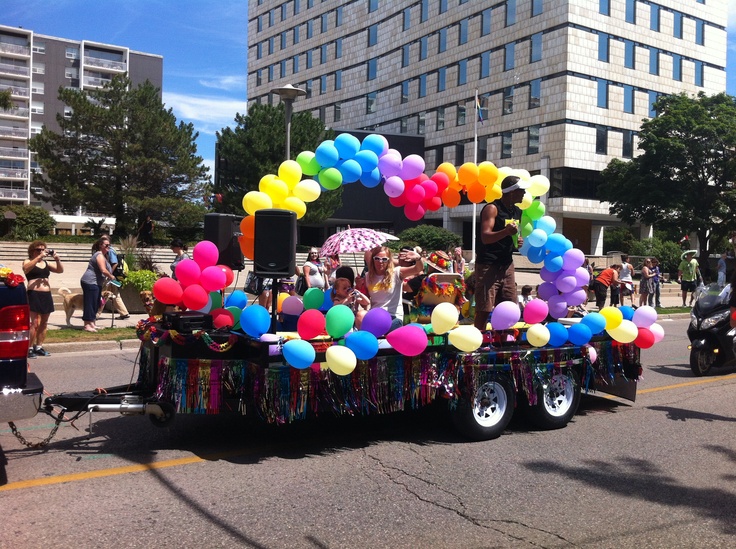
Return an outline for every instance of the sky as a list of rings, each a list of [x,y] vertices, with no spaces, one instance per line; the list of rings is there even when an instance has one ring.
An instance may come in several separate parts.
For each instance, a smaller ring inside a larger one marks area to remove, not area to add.
[[[87,40],[127,47],[133,50],[163,56],[163,100],[167,108],[171,108],[179,121],[193,124],[199,135],[197,140],[198,152],[213,173],[216,132],[227,126],[234,127],[236,113],[246,113],[247,95],[247,0],[26,0],[22,3],[5,0],[0,17],[0,25],[20,26],[35,33],[77,40]],[[727,0],[729,5],[728,30],[727,93],[736,96],[736,0]]]

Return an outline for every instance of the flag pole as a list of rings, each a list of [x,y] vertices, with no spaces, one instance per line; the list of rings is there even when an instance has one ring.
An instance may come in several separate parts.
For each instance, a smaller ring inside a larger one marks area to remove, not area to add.
[[[475,114],[474,121],[474,163],[478,165],[478,133],[477,128],[479,116],[479,112],[478,89],[475,90],[474,105]],[[471,251],[472,249],[472,256],[471,261],[475,262],[476,254],[476,228],[477,222],[476,218],[477,212],[475,203],[473,203],[472,210],[471,232],[472,244]]]

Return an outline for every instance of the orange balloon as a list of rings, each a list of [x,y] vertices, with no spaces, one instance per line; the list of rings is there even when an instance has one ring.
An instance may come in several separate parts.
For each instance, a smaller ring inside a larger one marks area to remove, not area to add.
[[[458,171],[458,177],[460,184],[466,188],[470,187],[474,183],[478,181],[479,169],[477,165],[471,162],[467,162],[460,167]]]
[[[241,220],[240,225],[240,229],[243,236],[250,239],[254,239],[255,216],[247,215]]]
[[[470,185],[467,189],[467,195],[469,200],[473,203],[477,204],[483,202],[486,196],[486,189],[483,185],[476,181]]]
[[[459,181],[457,176],[455,176],[455,178],[450,180],[449,187],[459,191],[463,189],[463,187]]]
[[[447,175],[450,181],[455,180],[457,173],[457,171],[453,164],[448,162],[444,162],[438,166],[437,171],[443,173]]]
[[[448,187],[442,194],[442,200],[445,205],[449,208],[453,208],[457,207],[460,203],[461,198],[458,190],[451,187]]]
[[[247,238],[243,236],[238,237],[240,247],[243,254],[246,258],[253,260],[254,258],[254,245],[255,241],[251,238]]]

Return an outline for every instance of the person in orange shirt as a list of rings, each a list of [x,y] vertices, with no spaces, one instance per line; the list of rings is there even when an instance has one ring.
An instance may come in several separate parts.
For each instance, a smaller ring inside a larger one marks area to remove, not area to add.
[[[611,303],[612,307],[618,305],[618,294],[614,296],[613,289],[617,290],[620,283],[619,276],[621,269],[621,264],[614,264],[601,272],[594,280],[593,287],[596,298],[596,305],[599,310],[604,307],[609,287],[612,288]]]

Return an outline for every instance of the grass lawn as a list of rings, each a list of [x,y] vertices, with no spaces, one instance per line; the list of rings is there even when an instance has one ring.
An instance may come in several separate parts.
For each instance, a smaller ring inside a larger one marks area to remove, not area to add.
[[[64,328],[56,330],[48,330],[45,341],[49,343],[83,342],[86,341],[116,341],[137,338],[135,329],[130,326],[125,328],[106,328],[96,333],[87,332],[81,329],[76,329]]]

